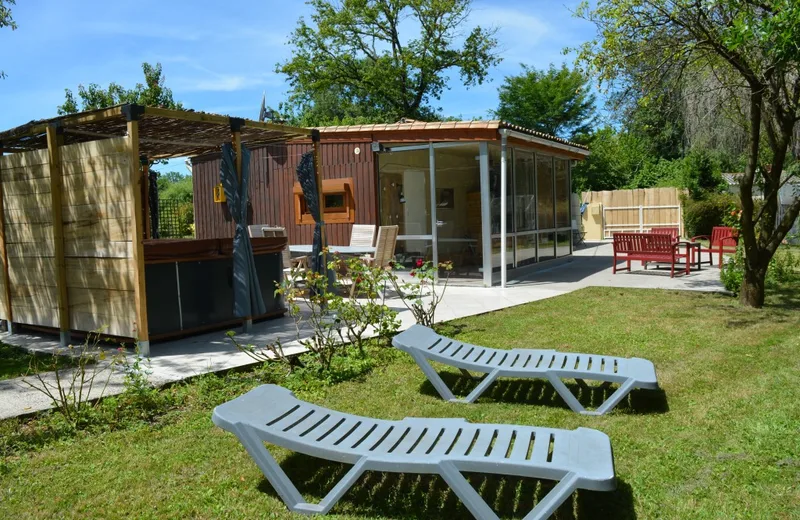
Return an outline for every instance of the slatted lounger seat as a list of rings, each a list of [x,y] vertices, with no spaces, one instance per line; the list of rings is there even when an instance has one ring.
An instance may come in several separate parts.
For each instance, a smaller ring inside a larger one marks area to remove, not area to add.
[[[537,520],[548,518],[576,489],[611,491],[616,486],[612,451],[609,439],[604,433],[590,429],[564,430],[526,426],[469,423],[463,419],[406,418],[399,421],[380,420],[341,413],[299,400],[289,391],[277,385],[264,385],[214,409],[212,420],[216,425],[236,435],[279,495],[291,511],[306,514],[326,514],[365,471],[432,474],[440,475],[477,519],[495,519],[499,518],[462,475],[462,471],[556,480],[560,481],[534,508],[524,519]],[[265,442],[311,456],[354,465],[349,471],[318,504],[307,503],[265,447]]]
[[[448,401],[472,403],[499,377],[529,378],[543,378],[548,380],[562,398],[573,411],[590,415],[601,415],[611,410],[634,388],[657,389],[658,385],[654,366],[649,360],[638,358],[626,358],[576,353],[562,353],[552,350],[517,349],[509,350],[496,349],[466,344],[437,334],[429,328],[419,325],[415,325],[394,337],[392,343],[395,347],[410,354],[442,397]],[[595,411],[586,410],[560,379],[573,378],[582,386],[586,386],[585,380],[602,381],[605,386],[619,382],[619,388]],[[488,374],[465,399],[457,399],[430,364],[430,360],[458,368],[468,377],[470,371]]]

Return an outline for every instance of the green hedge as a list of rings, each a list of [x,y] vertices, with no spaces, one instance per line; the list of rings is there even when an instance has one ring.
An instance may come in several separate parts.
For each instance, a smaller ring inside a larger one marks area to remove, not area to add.
[[[691,237],[701,235],[710,235],[713,227],[723,225],[723,220],[730,207],[733,203],[738,209],[742,206],[738,197],[734,195],[725,193],[726,194],[710,194],[702,200],[684,199],[683,205],[685,233],[687,237]]]

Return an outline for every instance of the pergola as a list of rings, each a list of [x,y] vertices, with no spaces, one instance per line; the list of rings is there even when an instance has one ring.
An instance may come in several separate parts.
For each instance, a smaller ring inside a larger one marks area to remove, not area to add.
[[[86,296],[85,291],[114,291],[131,289],[134,328],[119,325],[111,335],[136,338],[144,350],[150,346],[145,288],[143,240],[149,237],[147,169],[150,161],[219,152],[224,143],[232,143],[236,156],[236,169],[241,183],[241,145],[252,147],[299,138],[312,138],[316,157],[320,134],[315,130],[199,112],[125,104],[33,122],[0,133],[0,251],[3,287],[0,293],[0,311],[7,322],[58,328],[62,343],[67,343],[70,331],[92,331],[87,327],[97,321],[85,318],[101,299]],[[82,279],[78,274],[91,268],[103,273],[100,285]],[[36,268],[49,280],[37,283],[29,269]],[[49,307],[58,319],[44,319]],[[119,283],[111,279],[128,276],[132,278]],[[128,308],[126,301],[120,308]]]

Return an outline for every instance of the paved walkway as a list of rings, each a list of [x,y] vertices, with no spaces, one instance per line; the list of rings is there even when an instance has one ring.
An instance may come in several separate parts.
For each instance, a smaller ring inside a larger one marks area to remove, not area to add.
[[[611,274],[612,249],[610,243],[594,244],[579,250],[566,262],[540,270],[522,279],[510,281],[506,289],[473,287],[450,285],[437,311],[437,321],[447,321],[557,296],[590,286],[603,286],[703,291],[723,291],[717,268],[704,267],[701,271],[693,271],[690,275],[670,278],[668,270],[649,269],[645,271],[635,265],[632,272],[624,271],[615,275]],[[205,373],[221,371],[254,363],[249,357],[236,349],[223,331],[219,331],[151,346],[150,379],[157,386]],[[51,404],[44,395],[25,384],[22,378],[0,381],[0,419],[26,414],[49,408]],[[294,321],[286,317],[255,324],[250,334],[237,333],[237,340],[243,344],[264,345],[280,338],[288,353],[297,353],[303,350],[296,340]],[[37,335],[6,335],[0,335],[0,341],[39,351],[49,351],[57,347],[57,339],[49,336]],[[390,300],[387,304],[398,310],[404,329],[414,323],[413,317],[399,300]],[[113,374],[106,395],[123,392],[122,374]]]

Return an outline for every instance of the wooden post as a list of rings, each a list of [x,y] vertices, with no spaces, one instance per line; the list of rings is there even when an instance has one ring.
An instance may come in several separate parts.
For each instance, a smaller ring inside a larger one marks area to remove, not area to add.
[[[230,118],[230,124],[232,135],[232,144],[235,155],[235,164],[237,175],[237,188],[241,194],[242,182],[242,155],[241,128],[244,124],[244,120],[239,118]],[[247,316],[243,318],[243,332],[250,332],[252,325],[252,316]],[[246,222],[242,223],[246,230]],[[242,196],[246,197],[247,193],[243,193]],[[244,202],[244,198],[242,198],[242,202]]]
[[[311,135],[312,139],[313,161],[314,173],[318,192],[320,220],[321,224],[321,239],[323,247],[322,257],[323,272],[327,278],[328,271],[327,266],[327,255],[325,251],[326,241],[326,233],[324,219],[324,214],[325,198],[323,190],[323,185],[321,171],[319,163],[320,155],[320,133],[318,129],[313,129]]]
[[[10,290],[9,265],[7,253],[5,229],[4,202],[2,176],[0,173],[0,257],[2,263],[4,282],[4,290],[2,295],[6,310],[6,314],[5,318],[7,323],[7,331],[13,334],[13,314],[11,305]],[[3,152],[2,143],[0,143],[0,157],[3,157]]]
[[[143,187],[142,191],[143,195],[143,211],[144,225],[145,231],[143,236],[147,239],[152,238],[152,234],[150,213],[149,182],[149,162],[146,156],[142,156],[140,159],[142,167],[142,183]]]
[[[60,334],[60,343],[62,347],[66,347],[70,339],[70,327],[68,293],[67,287],[63,229],[62,200],[62,165],[60,148],[63,143],[63,130],[53,124],[49,124],[46,131],[49,161],[53,235],[55,270],[57,284],[59,328]]]
[[[140,166],[138,117],[142,108],[136,105],[126,105],[123,110],[127,117],[127,137],[129,141],[130,165],[130,191],[131,211],[130,215],[132,250],[133,248],[135,308],[138,347],[141,356],[150,356],[149,335],[145,281],[145,272],[143,246],[143,232],[144,234],[142,203],[142,171]],[[129,108],[126,112],[125,108]]]

